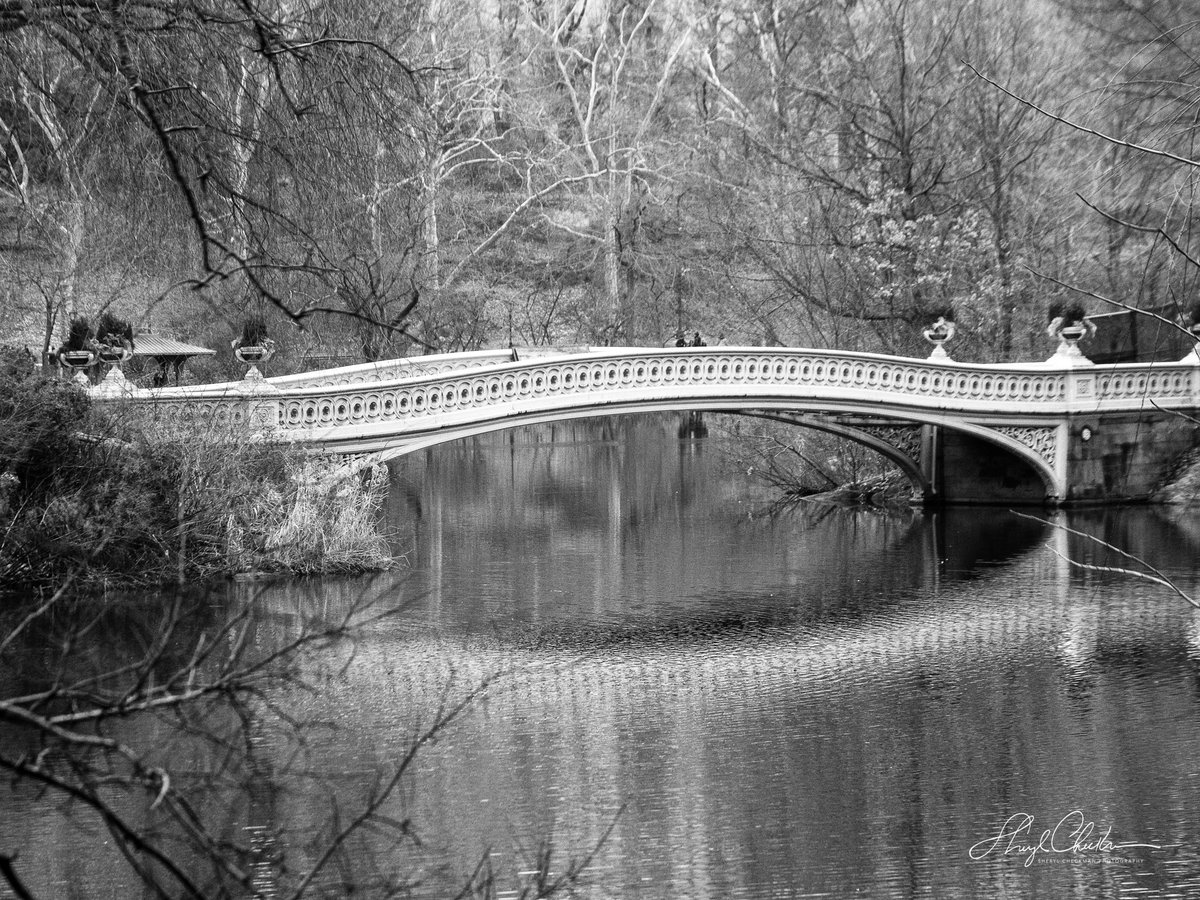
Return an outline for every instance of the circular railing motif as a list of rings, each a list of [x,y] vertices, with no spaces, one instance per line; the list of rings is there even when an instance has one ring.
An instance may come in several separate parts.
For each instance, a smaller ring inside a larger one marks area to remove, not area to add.
[[[1147,395],[1152,395],[1160,399],[1189,399],[1192,394],[1192,382],[1191,373],[1186,370],[1165,371],[1119,372],[1101,375],[1098,379],[1098,390],[1106,399],[1121,400],[1135,399]]]

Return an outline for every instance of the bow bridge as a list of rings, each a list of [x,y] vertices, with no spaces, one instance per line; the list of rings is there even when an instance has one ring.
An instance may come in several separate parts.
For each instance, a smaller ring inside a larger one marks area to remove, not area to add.
[[[900,466],[923,502],[1082,503],[1145,499],[1195,443],[1200,395],[1200,363],[1195,353],[1179,363],[1096,365],[1060,354],[1046,363],[984,365],[824,350],[713,347],[660,349],[594,348],[575,351],[499,351],[421,357],[264,379],[255,370],[242,382],[158,390],[123,389],[119,392],[168,429],[185,421],[209,423],[212,428],[239,428],[341,454],[374,453],[384,460],[459,438],[517,426],[612,414],[688,410],[758,415],[840,435],[873,448]],[[102,398],[118,396],[110,383],[94,389]]]

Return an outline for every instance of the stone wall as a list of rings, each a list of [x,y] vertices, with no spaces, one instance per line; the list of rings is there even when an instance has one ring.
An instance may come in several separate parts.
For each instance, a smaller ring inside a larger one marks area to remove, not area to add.
[[[1173,475],[1184,456],[1195,446],[1200,429],[1186,417],[1167,413],[1144,413],[1139,415],[1076,416],[1071,418],[1067,476],[1070,486],[1067,501],[1078,503],[1104,503],[1146,500]]]
[[[1069,421],[1066,472],[1068,487],[1064,505],[1147,501],[1175,475],[1200,437],[1200,427],[1183,416],[1167,413],[1072,416]],[[1040,505],[1046,502],[1047,489],[1038,473],[1027,463],[994,443],[944,428],[939,441],[934,503],[952,504],[989,504]]]

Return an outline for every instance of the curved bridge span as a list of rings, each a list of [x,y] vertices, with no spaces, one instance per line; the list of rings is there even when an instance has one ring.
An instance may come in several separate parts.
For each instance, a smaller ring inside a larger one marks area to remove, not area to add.
[[[604,348],[521,357],[514,351],[442,355],[228,384],[132,392],[132,398],[167,426],[182,419],[245,427],[336,453],[378,453],[383,460],[463,437],[524,425],[611,414],[680,410],[698,410],[761,415],[840,434],[872,447],[896,462],[925,499],[970,502],[1089,502],[1142,498],[1175,458],[1193,445],[1195,426],[1176,413],[1193,414],[1200,405],[1200,366],[1193,362],[1098,366],[1041,364],[980,365],[823,350],[715,347],[667,349]]]

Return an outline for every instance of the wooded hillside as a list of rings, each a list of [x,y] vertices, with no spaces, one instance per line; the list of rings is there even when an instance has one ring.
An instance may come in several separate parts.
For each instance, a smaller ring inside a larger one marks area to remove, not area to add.
[[[293,337],[316,351],[368,358],[513,344],[664,343],[682,328],[725,343],[785,343],[920,352],[919,328],[951,304],[959,322],[956,359],[1034,358],[1051,350],[1041,330],[1051,302],[1080,299],[1064,283],[1136,306],[1193,305],[1194,95],[1200,0],[792,0],[399,0],[378,5],[341,0],[132,0],[122,4],[0,0],[0,342],[55,348],[73,315],[94,316],[109,307],[138,323],[198,340],[227,341],[247,308],[305,327]]]

